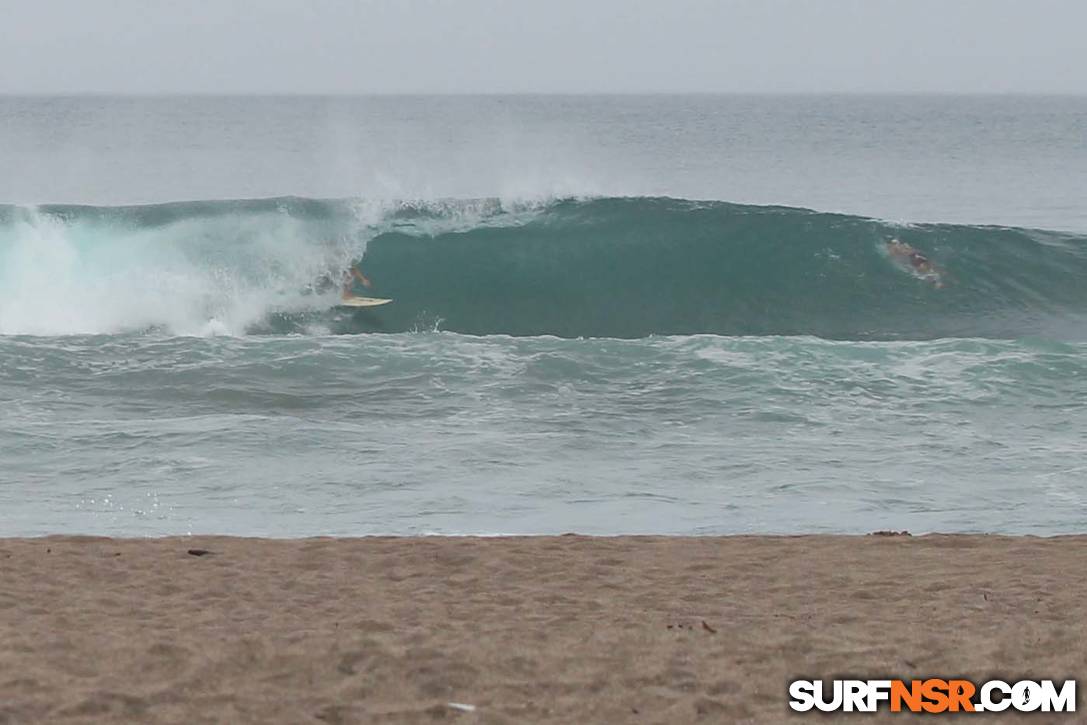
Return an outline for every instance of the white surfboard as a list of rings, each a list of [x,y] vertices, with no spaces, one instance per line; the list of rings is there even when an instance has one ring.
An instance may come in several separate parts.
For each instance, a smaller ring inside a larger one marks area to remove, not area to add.
[[[345,307],[354,307],[358,308],[379,306],[387,304],[393,301],[392,299],[354,296],[344,298],[339,301],[338,306]]]

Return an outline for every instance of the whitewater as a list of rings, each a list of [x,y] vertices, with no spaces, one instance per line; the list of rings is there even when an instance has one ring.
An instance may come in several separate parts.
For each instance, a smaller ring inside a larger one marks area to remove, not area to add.
[[[75,532],[116,535],[203,532],[289,536],[394,533],[614,533],[863,532],[880,528],[1049,534],[1082,530],[1087,518],[1083,440],[1087,439],[1087,157],[1073,139],[1087,127],[1083,99],[748,97],[285,99],[43,99],[0,99],[0,193],[0,534]],[[337,307],[343,273],[355,265],[373,284],[354,292],[394,299],[385,307],[358,311]],[[892,239],[909,244],[940,269],[939,286],[887,253]]]
[[[364,200],[281,199],[195,202],[127,207],[38,206],[0,208],[0,334],[110,334],[146,330],[180,335],[331,332],[406,332],[433,328],[470,334],[551,335],[566,337],[642,337],[655,334],[806,335],[846,339],[925,338],[956,336],[1017,337],[1040,334],[1061,339],[1082,339],[1087,330],[1087,237],[1075,234],[985,226],[890,223],[847,215],[719,202],[637,197],[506,203],[498,199],[368,203]],[[344,269],[362,267],[374,285],[367,294],[396,298],[395,306],[349,316],[335,310]],[[923,249],[946,270],[947,280],[937,288],[900,267],[886,250],[892,239]]]

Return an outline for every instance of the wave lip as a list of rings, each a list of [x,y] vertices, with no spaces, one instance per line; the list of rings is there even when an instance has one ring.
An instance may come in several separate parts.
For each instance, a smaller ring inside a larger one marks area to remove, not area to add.
[[[132,207],[43,206],[38,208],[0,207],[0,334],[91,334],[160,328],[174,334],[402,331],[439,328],[463,333],[631,338],[652,335],[808,335],[844,339],[923,339],[941,337],[1047,337],[1085,340],[1087,327],[1087,238],[1066,233],[988,226],[892,224],[861,217],[799,209],[665,198],[632,197],[558,200],[515,203],[493,199],[382,203],[353,200],[282,199],[190,202]],[[367,294],[395,298],[395,304],[350,315],[335,309],[340,274],[357,261],[374,284]],[[942,287],[899,263],[885,245],[893,238],[908,243],[938,266]]]

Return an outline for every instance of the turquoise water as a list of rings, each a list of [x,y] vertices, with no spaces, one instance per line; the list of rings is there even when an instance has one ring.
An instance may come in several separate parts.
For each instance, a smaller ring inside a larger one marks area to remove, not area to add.
[[[70,532],[151,535],[186,532],[282,535],[397,533],[599,533],[863,532],[878,529],[1052,533],[1082,531],[1087,520],[1087,229],[1081,203],[1087,187],[1087,102],[1076,99],[660,98],[560,99],[0,99],[0,158],[15,169],[0,184],[0,370],[0,535]],[[340,274],[358,263],[390,306],[357,312],[335,308]],[[940,285],[887,253],[891,238],[910,243],[938,267]]]
[[[971,225],[905,224],[800,209],[663,198],[632,197],[505,202],[495,199],[368,203],[355,200],[278,199],[179,203],[130,207],[56,206],[0,207],[0,332],[8,334],[109,334],[151,330],[177,334],[396,333],[438,329],[480,335],[638,338],[654,334],[811,335],[839,339],[926,339],[953,336],[1087,338],[1087,234]],[[373,286],[356,292],[395,299],[397,304],[351,315],[334,309],[343,270],[352,263],[364,269]],[[939,269],[939,285],[896,262],[886,249],[893,238],[923,250]]]

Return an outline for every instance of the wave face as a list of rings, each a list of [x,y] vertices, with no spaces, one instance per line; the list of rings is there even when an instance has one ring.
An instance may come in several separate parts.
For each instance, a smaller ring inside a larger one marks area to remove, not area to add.
[[[892,224],[859,217],[798,209],[657,198],[606,198],[525,203],[490,200],[393,203],[288,198],[267,200],[190,202],[132,207],[42,206],[0,208],[0,334],[101,334],[156,329],[176,334],[401,331],[437,328],[471,334],[639,337],[656,334],[807,335],[844,339],[1043,336],[1084,340],[1087,331],[1087,238],[1065,233],[986,226]],[[365,294],[395,298],[394,304],[350,314],[335,308],[338,278],[350,263],[359,262],[374,284]],[[894,237],[910,243],[945,271],[942,289],[906,272],[887,255],[884,243]]]

